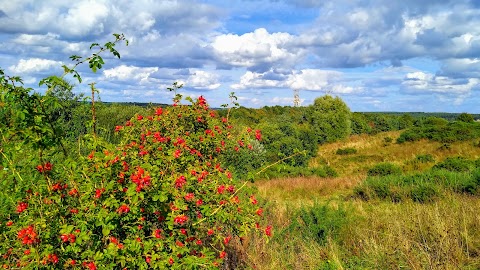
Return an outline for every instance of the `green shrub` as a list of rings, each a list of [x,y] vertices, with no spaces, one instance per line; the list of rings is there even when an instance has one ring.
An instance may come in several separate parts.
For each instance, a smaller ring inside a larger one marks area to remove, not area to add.
[[[376,165],[372,168],[368,170],[367,175],[370,176],[383,176],[395,174],[400,174],[402,171],[400,167],[394,164],[385,162],[386,163],[380,163]]]
[[[334,238],[338,237],[343,227],[349,222],[348,210],[342,205],[337,208],[332,207],[328,203],[320,204],[316,203],[310,207],[302,207],[299,211],[296,218],[290,227],[290,230],[294,228],[300,232],[305,238],[313,238],[320,244],[325,245],[328,238]]]
[[[339,155],[348,155],[357,153],[357,149],[348,147],[346,148],[341,148],[337,149],[336,154]]]
[[[442,169],[454,172],[467,172],[472,170],[474,166],[473,162],[462,157],[450,157],[444,160],[444,161],[437,164],[432,168],[437,169]]]
[[[222,156],[230,151],[253,150],[252,142],[261,140],[261,131],[248,128],[235,129],[228,119],[220,117],[217,112],[211,110],[203,97],[196,99],[186,98],[191,104],[182,105],[180,96],[176,95],[174,107],[158,108],[148,115],[140,114],[115,128],[119,144],[110,144],[94,133],[78,140],[83,149],[69,154],[63,146],[63,138],[57,136],[55,123],[50,122],[44,107],[52,103],[50,98],[37,94],[29,95],[30,90],[13,84],[19,78],[6,76],[0,69],[0,115],[9,115],[8,123],[0,121],[2,140],[1,163],[3,168],[0,172],[0,202],[2,206],[0,213],[0,263],[6,269],[124,269],[209,269],[221,267],[224,262],[235,260],[233,242],[255,230],[270,237],[273,228],[262,223],[263,209],[254,196],[254,190],[243,177],[238,179],[222,162]],[[88,62],[93,71],[100,69],[104,61],[98,54],[106,49],[119,57],[114,47],[116,42],[126,40],[122,35],[115,35],[116,41],[103,45],[91,44],[100,51],[88,58],[72,57],[79,63]],[[53,76],[41,81],[50,87],[59,78]],[[81,77],[74,69],[64,66],[65,72]]]
[[[413,186],[410,192],[410,196],[411,198],[414,202],[425,203],[434,201],[440,194],[438,186],[433,183],[426,182],[422,182],[415,185]]]
[[[442,196],[446,192],[464,193],[472,195],[480,194],[480,169],[476,169],[473,173],[467,172],[459,172],[443,170],[432,170],[411,175],[392,175],[377,177],[368,177],[365,181],[354,188],[353,196],[360,199],[365,200],[377,199],[386,200],[394,202],[399,202],[410,198],[413,202],[426,203],[431,202]]]
[[[423,133],[423,128],[413,127],[404,131],[403,131],[397,139],[397,143],[401,143],[418,141],[426,137],[425,136]]]
[[[462,113],[455,119],[458,121],[468,123],[473,123],[475,121],[474,118],[471,114],[466,113]]]

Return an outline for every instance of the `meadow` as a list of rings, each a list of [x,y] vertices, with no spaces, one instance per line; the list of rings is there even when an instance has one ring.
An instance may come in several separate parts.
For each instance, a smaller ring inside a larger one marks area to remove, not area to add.
[[[109,52],[120,58],[115,45],[126,41],[125,36],[114,34],[115,40],[104,45],[92,44],[95,53],[88,57],[72,56],[74,66],[64,67],[65,75],[45,77],[40,83],[48,88],[44,95],[23,87],[21,78],[0,72],[0,266],[8,269],[151,269],[480,269],[480,123],[471,114],[377,113],[351,112],[341,98],[327,95],[317,98],[312,105],[300,107],[277,106],[252,109],[240,107],[234,93],[229,94],[231,103],[213,110],[202,96],[195,99],[177,94],[182,86],[175,83],[168,90],[175,94],[172,105],[109,104],[98,101],[98,90],[91,83],[91,99],[73,93],[74,84],[64,78],[69,74],[82,83],[76,67],[87,62],[94,73],[105,64],[100,54]]]
[[[311,161],[310,166],[318,166],[326,163],[338,171],[339,176],[334,178],[303,177],[262,180],[255,183],[260,193],[267,201],[272,213],[269,217],[276,228],[275,238],[266,245],[253,242],[250,247],[249,260],[260,269],[478,269],[480,265],[480,218],[478,211],[480,204],[479,192],[480,174],[473,164],[468,170],[460,171],[432,168],[446,159],[460,156],[472,161],[480,158],[480,148],[475,140],[451,143],[446,150],[443,143],[426,140],[402,144],[393,143],[402,132],[394,131],[368,135],[356,135],[344,140],[319,146],[318,156]],[[380,176],[368,176],[368,171],[377,164],[386,162],[394,164],[401,169],[401,174]],[[426,176],[417,183],[404,184],[399,178],[408,176]],[[378,190],[381,195],[365,197],[359,194],[368,189]],[[338,149],[356,149],[348,154],[337,154]],[[468,185],[471,180],[472,190],[457,188],[463,184]],[[411,193],[416,187],[418,197],[412,197]],[[392,138],[392,142],[386,142],[385,138]],[[447,185],[448,180],[457,184]]]

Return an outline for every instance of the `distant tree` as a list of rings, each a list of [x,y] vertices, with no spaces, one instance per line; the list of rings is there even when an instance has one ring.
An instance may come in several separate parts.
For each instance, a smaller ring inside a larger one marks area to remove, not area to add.
[[[363,113],[356,112],[351,114],[351,126],[352,134],[367,134],[371,133],[372,129],[367,118]]]
[[[314,104],[308,107],[308,117],[311,125],[316,134],[318,144],[321,143],[331,142],[340,139],[345,138],[351,134],[351,111],[341,98],[337,97],[333,97],[329,95],[325,95],[325,96],[315,99]]]
[[[423,125],[441,126],[445,126],[449,123],[448,120],[442,118],[436,117],[430,116],[432,117],[428,117],[423,123]]]
[[[462,113],[455,119],[458,121],[463,122],[470,123],[474,122],[474,119],[472,115],[467,113]]]
[[[414,123],[414,119],[410,114],[404,113],[399,119],[399,129],[404,129],[412,127]]]

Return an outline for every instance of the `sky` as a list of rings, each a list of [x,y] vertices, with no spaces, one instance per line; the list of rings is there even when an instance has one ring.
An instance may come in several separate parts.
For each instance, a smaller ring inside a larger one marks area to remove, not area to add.
[[[93,42],[103,43],[113,40],[112,33],[124,33],[130,44],[117,46],[121,60],[104,53],[105,66],[94,74],[84,65],[78,69],[84,80],[82,84],[76,83],[73,78],[66,78],[76,84],[74,91],[78,93],[89,93],[89,83],[96,82],[102,101],[172,103],[173,94],[165,89],[177,81],[184,85],[179,93],[194,97],[203,95],[214,108],[228,102],[230,93],[234,91],[241,106],[256,108],[267,106],[293,106],[294,90],[298,90],[302,106],[308,106],[317,98],[327,94],[341,97],[353,111],[442,112],[457,112],[480,113],[480,1],[474,0],[212,0],[105,0],[101,1],[85,0],[68,1],[64,0],[0,0],[0,69],[10,76],[21,76],[26,86],[45,93],[45,87],[38,87],[39,80],[47,76],[63,74],[62,65],[72,66],[71,55],[89,56],[92,52],[88,49]]]

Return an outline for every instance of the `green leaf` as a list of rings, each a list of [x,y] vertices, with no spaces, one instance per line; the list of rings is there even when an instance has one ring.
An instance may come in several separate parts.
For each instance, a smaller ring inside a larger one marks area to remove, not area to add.
[[[99,45],[98,43],[92,43],[89,49],[91,49],[96,46],[100,46]]]
[[[108,236],[110,234],[111,230],[108,226],[103,226],[102,228],[102,232],[103,236]]]

